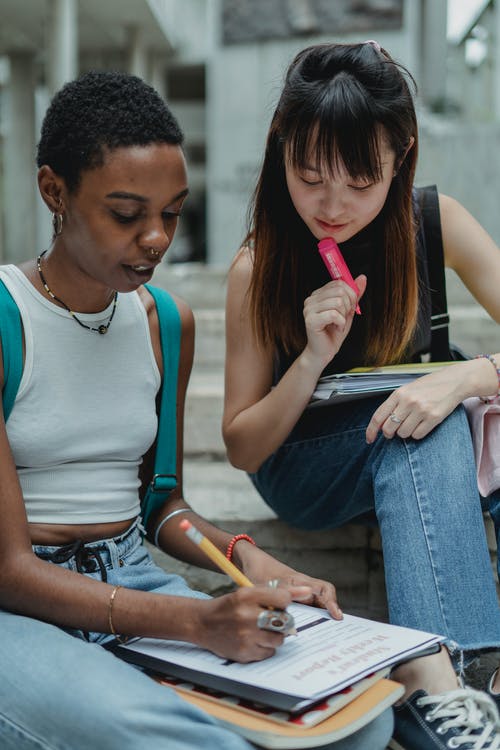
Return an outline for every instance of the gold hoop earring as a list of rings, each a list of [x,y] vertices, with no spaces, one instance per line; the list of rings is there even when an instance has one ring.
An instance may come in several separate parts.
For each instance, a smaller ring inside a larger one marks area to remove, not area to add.
[[[62,233],[63,225],[63,213],[54,213],[52,217],[52,222],[54,233],[57,237]]]

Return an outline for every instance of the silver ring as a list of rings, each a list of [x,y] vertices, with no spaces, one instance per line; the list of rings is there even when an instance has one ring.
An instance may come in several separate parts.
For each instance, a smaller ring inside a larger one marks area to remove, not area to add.
[[[279,579],[272,579],[267,581],[267,586],[273,588],[277,588],[279,585]]]
[[[285,611],[281,610],[275,610],[271,609],[262,611],[258,616],[257,621],[257,627],[261,629],[277,632],[286,633],[294,628],[295,623],[292,615]]]
[[[390,421],[391,421],[396,424],[398,424],[402,423],[403,420],[397,417],[395,413],[392,413],[389,417]]]

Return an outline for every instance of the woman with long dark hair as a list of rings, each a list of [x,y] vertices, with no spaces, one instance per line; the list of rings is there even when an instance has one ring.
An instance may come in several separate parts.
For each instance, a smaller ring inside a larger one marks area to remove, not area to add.
[[[428,374],[384,397],[374,397],[335,406],[306,409],[319,377],[355,367],[417,361],[431,349],[431,309],[428,259],[436,249],[425,245],[426,205],[430,203],[444,247],[444,264],[454,269],[488,312],[500,322],[500,252],[490,237],[454,199],[414,187],[418,132],[409,74],[374,41],[360,44],[321,44],[302,50],[291,63],[272,121],[250,215],[249,233],[229,273],[226,315],[227,336],[226,387],[223,432],[230,462],[247,472],[261,495],[282,520],[304,529],[332,528],[374,512],[382,535],[390,622],[444,634],[448,650],[400,666],[393,674],[406,685],[406,698],[396,711],[395,747],[419,750],[448,746],[497,747],[498,737],[483,745],[483,729],[473,723],[499,697],[500,675],[490,681],[491,697],[459,687],[452,663],[459,671],[477,650],[500,647],[500,612],[489,560],[468,423],[461,403],[466,397],[498,394],[500,354],[489,354]],[[356,291],[344,281],[331,279],[318,252],[317,242],[330,237],[337,241],[354,278]]]

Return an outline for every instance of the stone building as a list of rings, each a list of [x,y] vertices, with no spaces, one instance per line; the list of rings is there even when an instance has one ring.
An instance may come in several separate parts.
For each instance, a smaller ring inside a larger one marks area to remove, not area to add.
[[[65,81],[90,68],[126,69],[147,79],[167,97],[186,133],[186,147],[192,192],[184,221],[170,254],[172,260],[207,260],[211,265],[226,268],[244,233],[248,199],[262,154],[266,132],[286,65],[301,47],[323,40],[356,41],[374,37],[412,72],[419,86],[418,105],[425,115],[447,98],[446,0],[105,0],[0,0],[0,121],[1,169],[0,259],[13,261],[28,257],[48,242],[51,222],[35,190],[34,152],[36,135],[50,95]],[[422,118],[421,180],[434,182],[463,201],[494,235],[500,236],[500,216],[483,197],[482,170],[493,171],[488,148],[498,140],[496,123],[487,133],[463,129],[456,122],[428,116]]]

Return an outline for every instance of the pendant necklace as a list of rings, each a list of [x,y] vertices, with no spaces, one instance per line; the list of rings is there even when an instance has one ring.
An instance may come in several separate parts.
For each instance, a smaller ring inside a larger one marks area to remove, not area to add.
[[[115,313],[117,304],[118,292],[115,291],[114,296],[113,307],[108,322],[97,327],[90,326],[82,322],[72,310],[58,297],[52,292],[47,283],[43,274],[41,266],[41,260],[47,251],[45,249],[37,258],[37,269],[43,286],[48,295],[53,299],[61,304],[70,314],[75,321],[82,327],[88,330],[97,332],[102,335],[106,334],[109,328]]]

